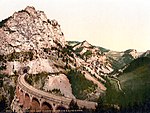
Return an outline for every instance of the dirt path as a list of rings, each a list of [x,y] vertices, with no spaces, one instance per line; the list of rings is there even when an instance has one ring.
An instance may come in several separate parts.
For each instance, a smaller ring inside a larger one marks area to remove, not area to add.
[[[121,87],[120,82],[117,78],[110,78],[117,82],[118,88],[120,91],[123,91]]]

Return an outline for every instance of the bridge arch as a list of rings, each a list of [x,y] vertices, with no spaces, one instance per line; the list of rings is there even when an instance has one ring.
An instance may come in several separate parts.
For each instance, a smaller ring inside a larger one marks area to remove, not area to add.
[[[66,107],[62,105],[58,105],[56,108],[56,110],[67,110],[67,108]]]
[[[31,103],[31,108],[30,106],[31,110],[40,110],[40,103],[38,99],[34,97],[33,96]]]
[[[19,97],[19,101],[22,105],[23,103],[24,98],[23,94],[23,90],[20,90]]]
[[[41,110],[47,112],[49,111],[47,110],[51,110],[49,112],[53,110],[52,105],[47,102],[43,102],[41,108]],[[45,111],[45,110],[46,110],[47,111]]]
[[[24,107],[25,109],[29,109],[30,107],[30,97],[28,93],[25,93],[24,103]]]

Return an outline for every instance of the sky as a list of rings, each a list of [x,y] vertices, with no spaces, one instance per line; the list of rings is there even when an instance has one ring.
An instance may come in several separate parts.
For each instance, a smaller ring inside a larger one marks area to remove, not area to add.
[[[127,49],[135,49],[140,52],[150,49],[150,1],[146,0],[0,0],[0,21],[10,16],[15,12],[23,9],[27,6],[34,6],[38,10],[44,11],[47,16],[50,20],[55,18],[61,26],[63,32],[67,41],[82,41],[86,40],[90,43],[94,45],[117,51],[123,51]]]

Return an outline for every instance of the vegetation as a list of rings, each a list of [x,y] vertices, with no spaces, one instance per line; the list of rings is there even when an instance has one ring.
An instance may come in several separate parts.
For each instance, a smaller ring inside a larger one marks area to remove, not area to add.
[[[80,53],[83,49],[83,47],[79,47],[81,48],[77,48],[75,51],[76,53]]]
[[[112,105],[121,105],[122,103],[123,102],[124,102],[122,98],[124,97],[124,93],[118,90],[118,87],[117,90],[114,84],[113,84],[111,80],[107,78],[106,81],[107,81],[105,85],[107,87],[106,94],[103,99],[104,99],[104,104],[107,104],[111,106]]]
[[[15,92],[15,85],[12,83],[16,83],[14,82],[15,80],[13,79],[16,79],[16,75],[14,78],[14,76],[10,76],[2,74],[0,74],[0,86],[1,84],[0,88],[1,92],[0,93],[0,112],[4,112],[6,109],[10,109],[10,105],[12,100],[13,100]]]
[[[48,51],[49,52],[52,50],[49,48],[43,48],[44,52],[46,52],[48,55]]]
[[[14,52],[6,56],[5,56],[8,61],[14,61],[14,60],[22,62],[29,60],[28,59],[32,60],[33,58],[33,54],[30,50],[29,52]]]
[[[8,94],[9,92],[10,96],[9,100],[10,98],[10,103],[13,99],[15,94],[15,87],[11,86],[9,86]]]
[[[102,53],[107,52],[111,51],[110,50],[102,47],[98,47],[99,49]]]
[[[133,56],[127,53],[123,54],[125,55],[119,57],[119,59],[115,60],[117,59],[115,59],[111,56],[109,56],[109,59],[114,69],[117,70],[122,68],[132,62],[134,59],[135,58],[131,57]]]
[[[6,97],[3,96],[5,95],[0,95],[0,112],[3,112],[7,106],[6,103]]]
[[[40,72],[42,73],[35,74],[31,74],[29,75],[25,78],[26,80],[29,84],[35,86],[33,85],[37,85],[39,89],[42,89],[44,85],[45,81],[45,80],[49,74],[50,73],[44,72]]]
[[[88,80],[84,77],[85,76],[81,74],[81,72],[76,71],[78,70],[70,70],[67,75],[68,78],[71,84],[72,90],[73,90],[73,94],[74,94],[76,98],[81,99],[86,99],[88,98],[87,95],[92,92],[94,92],[97,87],[94,83],[93,85],[93,82]]]
[[[128,54],[125,53],[122,57],[121,61],[122,60],[125,64],[127,64],[131,63],[134,59],[132,55]]]
[[[70,55],[68,56],[75,57],[73,55],[73,51],[74,51],[72,47],[72,46],[67,45],[67,46],[62,49],[62,53],[65,54]]]
[[[136,59],[132,62],[131,62],[129,67],[128,67],[123,71],[127,73],[128,72],[130,72],[138,68],[143,65],[149,65],[150,63],[150,58],[146,57],[143,57]]]
[[[4,57],[4,55],[0,55],[0,59],[1,65],[0,66],[0,70],[2,70],[6,69],[6,64],[5,66],[6,61]]]
[[[69,105],[69,109],[72,110],[78,110],[79,108],[80,107],[76,104],[78,103],[76,102],[72,99]]]
[[[92,51],[88,50],[80,56],[82,57],[80,58],[85,58],[86,61],[92,54]]]
[[[2,74],[0,74],[0,87],[4,86],[3,85],[3,78],[6,77]]]
[[[143,103],[146,99],[150,97],[149,95],[150,91],[149,83],[150,79],[150,70],[149,65],[150,67],[150,62],[148,62],[144,64],[142,64],[142,61],[140,66],[135,68],[132,64],[139,65],[135,62],[131,63],[131,66],[128,67],[130,67],[134,70],[133,71],[129,71],[127,68],[126,72],[127,73],[125,73],[118,78],[119,79],[126,96],[125,95],[125,99],[127,99],[127,103],[131,103],[129,104],[134,105],[134,103]],[[137,60],[140,62],[141,59]],[[130,72],[127,72],[128,71]]]
[[[79,43],[81,42],[75,41],[67,41],[69,45],[74,46]]]
[[[6,69],[6,65],[2,65],[1,67],[0,65],[0,70],[2,70]]]
[[[12,18],[10,17],[9,17],[5,19],[0,22],[0,29],[3,25],[4,27],[4,25],[7,21],[9,18]]]
[[[64,96],[63,95],[60,90],[61,89],[54,89],[47,92],[60,96]]]
[[[0,55],[0,61],[4,61],[4,55]]]
[[[88,50],[82,55],[87,57],[91,55],[92,55],[92,51]]]
[[[103,98],[103,104],[106,108],[106,105],[110,107],[110,108],[113,106],[119,106],[119,109],[123,111],[125,110],[129,110],[134,109],[138,106],[144,106],[148,104],[149,106],[149,103],[147,103],[147,99],[150,99],[150,89],[149,85],[150,77],[150,69],[149,71],[150,63],[150,59],[144,58],[138,58],[137,60],[133,61],[130,65],[125,71],[123,74],[118,77],[119,82],[120,80],[120,84],[121,86],[123,91],[118,90],[117,85],[118,84],[108,78],[106,84],[107,89],[106,94]]]
[[[6,76],[4,74],[0,74],[0,78],[4,78]]]

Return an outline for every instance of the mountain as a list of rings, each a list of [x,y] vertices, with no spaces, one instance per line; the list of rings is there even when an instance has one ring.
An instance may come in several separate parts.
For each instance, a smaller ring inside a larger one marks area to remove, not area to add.
[[[24,108],[27,110],[20,97],[18,99],[18,84],[22,81],[27,84],[28,88],[31,88],[39,91],[37,92],[43,91],[54,97],[61,98],[61,105],[66,104],[66,103],[62,101],[68,100],[72,100],[76,107],[82,109],[80,108],[84,106],[79,106],[82,102],[86,105],[91,107],[89,103],[94,103],[94,107],[91,109],[95,109],[95,103],[99,101],[99,98],[106,98],[105,102],[108,102],[105,104],[112,106],[111,100],[113,99],[116,104],[116,95],[118,95],[118,91],[122,90],[126,93],[126,97],[130,96],[130,93],[128,93],[130,87],[133,87],[131,83],[135,84],[132,92],[136,92],[136,85],[140,88],[143,84],[145,80],[146,85],[148,80],[149,69],[149,50],[141,55],[139,55],[137,51],[133,49],[129,49],[125,51],[120,52],[114,51],[101,47],[93,45],[86,41],[81,42],[75,41],[66,41],[63,33],[58,22],[56,20],[52,20],[48,19],[43,11],[39,11],[32,7],[28,6],[23,10],[16,12],[8,18],[0,22],[0,91],[0,106],[3,106],[0,111],[13,110],[17,110],[18,106],[23,113]],[[50,109],[50,105],[46,103],[43,109]],[[24,81],[19,79],[24,76]],[[147,91],[148,87],[146,87],[143,92]],[[32,105],[38,105],[38,100],[37,102]],[[122,103],[117,103],[118,105],[122,105]],[[28,99],[24,100],[24,104],[25,103]],[[139,78],[142,78],[142,82],[141,82]],[[140,82],[139,86],[136,82]],[[30,108],[32,111],[33,109],[31,106]],[[26,98],[28,96],[25,94]],[[148,78],[146,81],[146,77]],[[39,97],[42,98],[43,96]]]
[[[114,51],[110,51],[106,53],[106,56],[110,58],[109,59],[114,69],[116,70],[124,68],[126,66],[139,56],[137,51],[134,49],[128,49],[128,50],[121,52]]]
[[[74,50],[65,40],[63,32],[61,30],[60,26],[56,20],[47,19],[46,15],[41,11],[37,10],[33,7],[28,6],[23,10],[16,12],[8,18],[0,22],[0,63],[1,85],[1,103],[6,105],[0,110],[7,110],[11,109],[10,106],[11,102],[13,102],[11,106],[15,106],[14,103],[17,102],[16,97],[15,90],[17,83],[18,76],[26,74],[28,75],[25,79],[26,82],[35,88],[43,91],[48,92],[54,95],[61,96],[72,99],[78,99],[90,101],[96,101],[99,97],[106,89],[103,83],[105,80],[101,76],[101,69],[96,71],[96,60],[89,59],[89,62],[93,62],[93,64],[88,63],[83,59],[78,56]],[[81,46],[92,46],[85,41]],[[78,86],[75,84],[80,84],[81,80],[83,84]],[[88,56],[87,52],[84,57]],[[100,59],[96,56],[98,61]],[[107,71],[110,69],[106,67]],[[100,66],[99,61],[97,64]]]
[[[125,70],[116,78],[110,78],[108,79],[107,90],[106,96],[104,98],[105,103],[110,104],[118,105],[122,111],[129,109],[134,111],[134,110],[138,109],[135,107],[139,106],[140,107],[145,106],[144,103],[150,98],[149,94],[150,89],[149,85],[150,77],[150,58],[146,57],[141,57],[134,60],[133,60]],[[147,108],[144,109],[147,110]],[[143,109],[145,108],[140,108]],[[133,111],[128,111],[131,112]],[[111,92],[111,96],[110,94]],[[145,112],[144,110],[143,112]]]
[[[57,87],[46,89],[44,88],[49,85],[47,85],[46,80],[50,74],[48,73],[58,73],[62,72],[60,75],[60,79],[66,78],[64,79],[64,83],[62,84],[66,84],[65,85],[61,87],[61,92],[63,88],[69,93],[63,92],[65,96],[74,98],[70,84],[67,79],[66,75],[63,74],[64,70],[65,62],[62,61],[62,59],[58,59],[59,55],[61,55],[59,51],[62,51],[62,48],[64,48],[66,44],[63,33],[60,28],[60,26],[56,20],[49,20],[44,13],[45,12],[35,10],[35,8],[33,7],[29,7],[29,6],[22,10],[14,13],[13,15],[6,19],[0,22],[0,63],[1,85],[1,94],[0,92],[1,105],[6,105],[0,110],[9,110],[10,108],[11,101],[12,101],[15,95],[15,89],[17,82],[17,80],[18,76],[24,74],[22,73],[27,73],[32,76],[32,75],[36,75],[38,76],[32,78],[32,85],[37,88],[41,88],[46,91],[49,90],[57,89]],[[37,78],[43,79],[42,80],[42,81],[38,79]],[[53,78],[53,81],[55,81],[55,78]],[[51,84],[54,85],[56,84]]]

